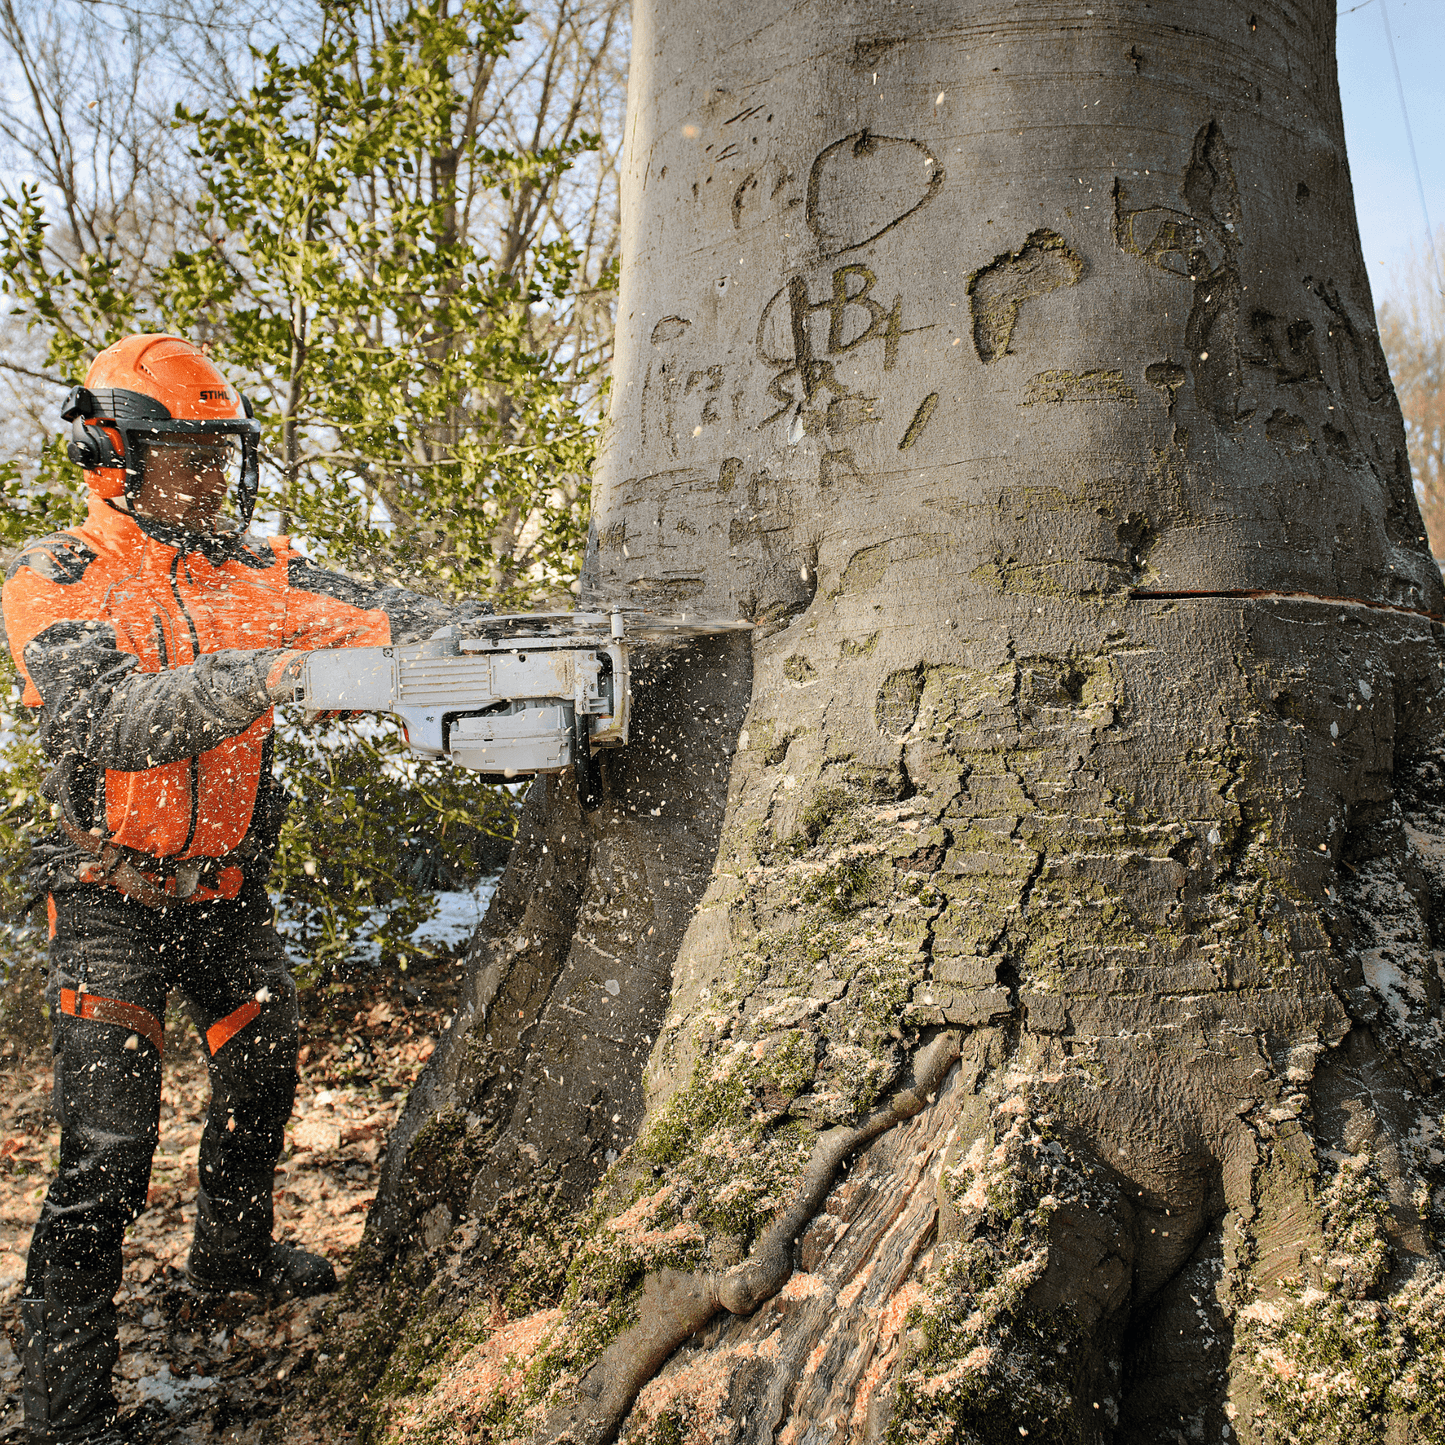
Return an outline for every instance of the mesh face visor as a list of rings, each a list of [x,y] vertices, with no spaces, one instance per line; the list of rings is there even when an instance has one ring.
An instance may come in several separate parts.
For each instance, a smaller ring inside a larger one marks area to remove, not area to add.
[[[178,419],[135,421],[117,419],[112,423],[120,431],[124,446],[127,497],[134,496],[143,485],[146,456],[153,450],[164,450],[168,458],[199,472],[220,465],[235,479],[237,508],[242,528],[249,524],[259,484],[259,422],[248,418],[197,421]]]

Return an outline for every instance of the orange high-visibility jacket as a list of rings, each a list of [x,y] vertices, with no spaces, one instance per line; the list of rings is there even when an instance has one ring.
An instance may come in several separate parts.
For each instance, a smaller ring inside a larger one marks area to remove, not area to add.
[[[236,854],[269,796],[271,711],[265,674],[280,650],[389,643],[395,620],[403,633],[428,630],[446,620],[447,608],[403,589],[370,587],[313,565],[283,537],[200,534],[133,514],[109,499],[92,495],[85,523],[28,546],[9,571],[3,592],[4,619],[12,652],[25,680],[24,703],[41,708],[41,743],[57,766],[46,788],[81,829],[102,828],[106,841],[161,860],[213,860]]]

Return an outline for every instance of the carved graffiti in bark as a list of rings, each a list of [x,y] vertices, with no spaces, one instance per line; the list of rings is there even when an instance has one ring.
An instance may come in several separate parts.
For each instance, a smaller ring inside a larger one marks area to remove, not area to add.
[[[834,255],[863,246],[901,223],[928,204],[943,186],[944,170],[925,145],[914,139],[873,135],[866,129],[830,144],[816,158],[808,176],[806,218],[826,255]]]
[[[1017,252],[1003,253],[969,277],[966,289],[970,300],[975,350],[981,361],[991,364],[1009,352],[1012,335],[1024,302],[1078,283],[1084,273],[1084,261],[1057,232],[1043,228],[1030,234]]]
[[[803,417],[822,390],[851,400],[856,394],[836,377],[835,362],[818,358],[819,348],[827,358],[848,354],[875,340],[883,345],[882,370],[889,371],[896,366],[901,339],[931,326],[906,327],[903,323],[902,295],[896,293],[889,308],[871,295],[879,279],[871,269],[858,263],[837,267],[831,275],[828,293],[820,300],[814,300],[806,278],[795,275],[768,300],[759,319],[756,342],[759,357],[770,366],[781,367],[769,384],[768,393],[780,405],[759,423],[760,429],[792,412],[800,428],[798,436],[807,434],[811,426]],[[815,339],[817,327],[812,318],[827,316],[826,334]]]
[[[1253,410],[1239,410],[1242,385],[1240,331],[1241,283],[1238,260],[1242,243],[1241,208],[1231,160],[1218,123],[1211,120],[1198,130],[1180,186],[1181,204],[1154,204],[1131,209],[1124,183],[1116,177],[1114,233],[1118,247],[1146,262],[1194,282],[1193,300],[1186,325],[1186,342],[1197,398],[1215,420],[1232,424],[1247,420]]]

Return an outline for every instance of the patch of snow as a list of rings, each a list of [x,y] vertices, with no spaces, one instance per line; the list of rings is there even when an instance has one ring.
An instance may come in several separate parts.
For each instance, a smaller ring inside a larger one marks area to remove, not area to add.
[[[472,889],[439,891],[431,895],[437,907],[435,915],[411,932],[410,941],[422,949],[448,950],[465,944],[482,920],[500,881],[500,874],[485,876]],[[279,892],[271,895],[275,916],[275,925],[293,965],[301,967],[310,963],[310,950],[300,942],[301,930],[286,913],[286,900]],[[381,944],[376,936],[388,921],[386,909],[368,910],[368,922],[354,941],[351,958],[374,965],[380,962]]]
[[[198,1376],[187,1378],[172,1377],[168,1363],[162,1363],[155,1375],[142,1378],[136,1384],[142,1402],[153,1402],[172,1412],[182,1408],[187,1402],[186,1397],[213,1389],[221,1383],[218,1377]]]
[[[1382,950],[1372,949],[1361,953],[1362,970],[1369,986],[1392,1011],[1401,1025],[1406,1027],[1412,1020],[1412,1009],[1407,997],[1411,991],[1410,983],[1393,963],[1386,958]]]
[[[432,919],[418,927],[411,936],[411,941],[421,946],[452,948],[465,944],[479,925],[487,910],[498,886],[500,875],[493,875],[483,879],[470,890],[441,891],[435,895],[438,911]]]

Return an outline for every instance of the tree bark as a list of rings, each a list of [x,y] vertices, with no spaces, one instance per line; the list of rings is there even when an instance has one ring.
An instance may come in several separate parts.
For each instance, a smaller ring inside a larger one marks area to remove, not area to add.
[[[608,1164],[556,1314],[450,1338],[439,1383],[385,1428],[487,1417],[492,1439],[907,1440],[1445,1439],[1439,1259],[1440,962],[1431,928],[1445,902],[1441,581],[1425,542],[1358,244],[1335,79],[1332,6],[1310,3],[890,5],[673,4],[637,6],[624,190],[624,263],[610,429],[597,480],[588,598],[757,619],[752,646],[669,653],[639,685],[639,739],[606,767],[605,808],[585,817],[563,786],[538,787],[525,841],[475,954],[473,991],[395,1137],[370,1239],[390,1259],[420,1232],[457,1292],[498,1273],[498,1209],[547,1189],[554,1208],[579,1208]],[[445,1118],[461,1120],[452,1198],[417,1193]],[[524,1338],[530,1373],[500,1365]]]

